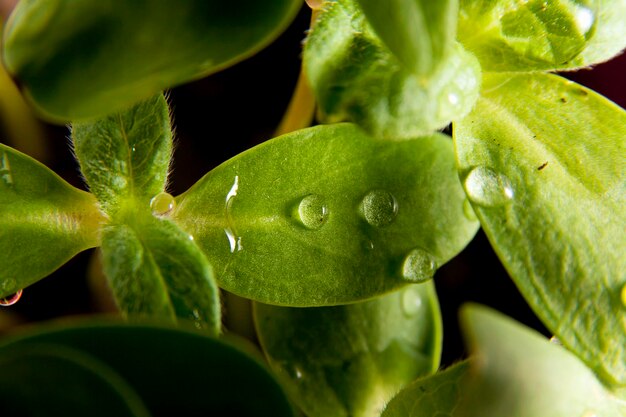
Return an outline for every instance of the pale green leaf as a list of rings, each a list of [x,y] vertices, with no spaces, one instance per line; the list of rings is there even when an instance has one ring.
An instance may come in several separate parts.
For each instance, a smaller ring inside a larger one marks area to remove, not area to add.
[[[81,166],[81,170],[87,181],[93,194],[97,197],[104,211],[111,215],[122,208],[122,204],[130,200],[143,206],[148,210],[150,199],[165,189],[172,148],[172,136],[167,103],[163,95],[159,94],[124,111],[115,113],[103,118],[89,122],[75,123],[72,128],[72,137],[76,154]]]
[[[468,372],[469,363],[465,361],[456,364],[436,374],[419,379],[410,384],[396,395],[387,405],[381,417],[451,417],[458,406],[461,398],[461,382]]]
[[[484,71],[528,71],[576,68],[583,65],[577,57],[594,36],[598,22],[596,16],[598,0],[555,0],[551,1],[539,0],[520,1],[516,0],[495,0],[491,1],[471,0],[460,0],[460,8],[458,38],[464,47],[476,54]]]
[[[411,72],[418,75],[430,76],[452,49],[456,33],[456,27],[458,11],[458,0],[392,0],[388,1],[370,0],[357,0],[368,21],[385,44],[406,67]]]
[[[369,301],[335,307],[302,308],[277,307],[256,303],[254,312],[259,340],[272,367],[295,403],[310,417],[378,417],[383,406],[403,386],[417,377],[433,372],[438,366],[441,349],[441,321],[437,299],[432,282],[410,286],[396,292]]]
[[[459,170],[468,196],[494,248],[529,304],[550,330],[609,384],[626,386],[626,308],[623,288],[626,284],[626,210],[626,111],[591,91],[557,76],[545,74],[526,75],[492,74],[486,77],[483,94],[472,113],[454,128]]]
[[[103,218],[92,195],[71,186],[42,164],[11,148],[0,143],[0,297],[10,295],[48,275],[78,253],[99,244],[99,228]]]
[[[448,54],[440,60],[440,65],[428,76],[414,73],[404,67],[376,36],[359,9],[353,4],[353,0],[337,2],[328,2],[307,39],[305,47],[303,64],[316,97],[324,120],[328,122],[343,121],[352,121],[360,125],[373,135],[389,138],[414,138],[444,127],[451,121],[463,117],[471,108],[477,97],[480,81],[480,69],[476,59],[458,44],[450,45]]]
[[[3,415],[32,417],[41,416],[53,416],[82,417],[88,415],[94,417],[149,417],[150,415],[132,388],[114,371],[106,365],[89,355],[77,350],[53,344],[40,344],[6,348],[0,350],[0,365],[4,371],[0,374],[0,398]]]
[[[585,365],[576,357],[561,346],[551,343],[539,334],[493,311],[483,307],[474,306],[465,308],[462,313],[462,322],[471,352],[470,371],[462,382],[461,402],[452,415],[456,417],[536,417],[540,416],[561,417],[626,417],[626,403],[612,396]]]
[[[462,250],[477,230],[477,222],[466,218],[463,213],[464,194],[455,172],[452,144],[448,137],[439,134],[400,142],[370,138],[354,125],[342,124],[304,129],[266,142],[226,162],[212,171],[177,199],[177,208],[172,214],[173,220],[195,239],[213,266],[220,286],[233,293],[265,303],[296,306],[331,305],[361,300],[385,293],[413,282],[429,279],[437,266],[442,265]]]
[[[302,4],[300,0],[242,0],[235,2],[216,0],[186,0],[182,2],[141,0],[126,1],[108,0],[49,0],[43,1],[23,0],[14,10],[5,29],[4,58],[7,68],[21,81],[26,94],[47,117],[59,120],[77,120],[105,115],[119,110],[169,87],[205,76],[243,59],[268,44],[286,27]]]
[[[213,277],[211,266],[191,238],[166,219],[149,218],[144,220],[109,226],[104,229],[102,246],[104,269],[119,307],[125,315],[133,317],[139,316],[156,318],[167,321],[187,320],[192,321],[195,327],[205,329],[215,334],[220,333],[220,314],[219,293]]]

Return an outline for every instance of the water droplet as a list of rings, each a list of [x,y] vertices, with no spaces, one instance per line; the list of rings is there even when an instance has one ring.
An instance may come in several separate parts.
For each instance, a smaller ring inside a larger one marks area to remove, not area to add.
[[[175,209],[176,203],[174,197],[169,194],[165,192],[161,192],[152,198],[150,202],[150,206],[153,214],[157,216],[165,216],[169,214]]]
[[[476,214],[471,205],[470,201],[466,198],[463,203],[463,211],[466,218],[471,221],[476,221],[478,220]]]
[[[626,307],[626,283],[622,288],[620,294],[621,301],[623,306]]]
[[[449,93],[447,97],[448,100],[451,105],[456,106],[459,102],[459,96],[455,93]]]
[[[0,298],[0,306],[7,307],[7,306],[11,306],[17,303],[20,299],[22,295],[23,291],[23,290],[19,289],[16,293],[3,298]]]
[[[409,317],[413,316],[418,313],[421,308],[422,304],[422,300],[418,292],[414,288],[410,287],[403,293],[402,298],[402,309],[405,314]]]
[[[372,226],[381,227],[390,224],[397,217],[398,207],[396,200],[392,194],[383,190],[372,190],[363,199],[360,206],[361,212],[367,222]]]
[[[587,35],[592,28],[595,22],[595,17],[594,13],[590,8],[580,5],[575,5],[574,14],[574,20],[578,28],[583,35]]]
[[[239,186],[239,177],[237,174],[234,178],[234,181],[229,191],[226,196],[225,201],[225,213],[227,221],[229,226],[223,230],[224,231],[228,239],[231,253],[242,250],[243,248],[241,241],[241,237],[237,235],[234,223],[232,212],[232,207],[238,192]]]
[[[133,145],[131,149],[133,151],[131,152],[136,152],[136,147]]]
[[[563,346],[561,342],[556,336],[552,336],[549,340],[550,343],[560,346]]]
[[[437,268],[437,264],[435,259],[431,254],[420,248],[415,248],[405,258],[402,267],[402,277],[408,281],[419,283],[432,279]]]
[[[489,168],[482,166],[473,168],[465,179],[464,186],[468,197],[475,203],[483,206],[490,207],[501,205],[511,200],[514,194],[513,189],[509,180],[506,176],[498,173]]]
[[[306,228],[311,229],[320,229],[326,222],[329,215],[329,211],[324,200],[321,196],[315,194],[311,194],[304,197],[299,203],[297,211],[299,219]]]
[[[13,186],[13,179],[11,170],[7,153],[2,151],[2,158],[0,158],[0,179],[8,186]]]

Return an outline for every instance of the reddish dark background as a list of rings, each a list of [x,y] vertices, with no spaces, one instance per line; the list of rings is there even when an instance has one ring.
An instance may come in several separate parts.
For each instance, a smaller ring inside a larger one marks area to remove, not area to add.
[[[175,88],[170,93],[177,136],[171,190],[175,195],[181,193],[217,164],[271,137],[288,103],[299,72],[301,43],[309,22],[308,10],[303,10],[293,24],[275,43],[252,58],[210,77]],[[444,345],[443,364],[449,364],[464,354],[457,323],[458,308],[463,302],[471,301],[487,304],[548,335],[545,329],[521,297],[481,231],[462,253],[438,271],[435,280],[440,297],[444,321]],[[22,300],[9,309],[3,309],[0,314],[18,322],[29,322],[93,312],[97,307],[84,275],[93,252],[88,251],[81,254],[47,278],[26,289]],[[626,54],[610,62],[596,66],[593,70],[584,70],[564,75],[601,93],[626,108]],[[46,125],[50,155],[46,164],[75,186],[83,187],[67,144],[68,129],[64,127]]]

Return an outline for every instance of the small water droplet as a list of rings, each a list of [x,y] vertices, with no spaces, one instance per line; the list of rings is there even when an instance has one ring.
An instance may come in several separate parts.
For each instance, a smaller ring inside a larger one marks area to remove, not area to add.
[[[304,197],[299,203],[297,211],[298,216],[302,224],[309,229],[320,229],[326,222],[329,215],[329,211],[324,200],[321,196],[315,194],[311,194]]]
[[[133,145],[131,149],[133,153],[134,152],[136,151],[136,147]]]
[[[16,293],[3,298],[0,298],[0,306],[4,307],[11,306],[17,303],[20,299],[22,295],[23,291],[23,290],[19,289]]]
[[[448,100],[451,105],[456,106],[459,102],[459,96],[455,93],[449,93],[447,97]]]
[[[383,190],[374,190],[366,194],[361,203],[360,209],[363,216],[368,223],[373,226],[380,227],[385,226],[393,222],[397,215],[398,209],[398,205],[396,200],[392,194]]]
[[[236,174],[232,185],[225,198],[225,213],[228,224],[228,228],[223,229],[228,239],[231,253],[241,251],[243,248],[241,241],[241,236],[238,236],[235,227],[233,217],[233,204],[239,191],[239,176]]]
[[[492,207],[504,204],[512,199],[514,194],[513,189],[509,180],[506,176],[500,174],[489,168],[482,166],[478,166],[471,170],[465,179],[464,184],[465,189],[468,196],[474,203],[488,207]]]
[[[8,186],[13,186],[13,179],[11,169],[9,162],[8,156],[6,152],[2,152],[2,158],[0,158],[0,179]]]
[[[431,254],[420,248],[415,248],[405,258],[402,267],[402,277],[408,281],[419,283],[432,279],[437,268],[437,264],[435,259]]]
[[[563,346],[561,342],[556,336],[552,336],[549,340],[550,343],[560,346]]]
[[[157,216],[165,216],[171,213],[175,209],[176,204],[175,200],[173,196],[165,192],[161,192],[152,198],[150,202],[150,206],[153,214]]]
[[[413,316],[418,313],[421,308],[422,304],[422,300],[419,294],[413,287],[406,289],[402,296],[402,309],[405,314],[409,317]]]
[[[471,221],[476,221],[478,220],[476,214],[471,205],[470,201],[466,198],[463,203],[463,212],[466,218]]]
[[[626,283],[622,288],[620,294],[621,301],[623,306],[626,307]]]
[[[574,20],[578,28],[583,35],[587,35],[591,30],[594,25],[595,21],[595,15],[593,11],[589,8],[581,5],[575,5],[574,14]]]

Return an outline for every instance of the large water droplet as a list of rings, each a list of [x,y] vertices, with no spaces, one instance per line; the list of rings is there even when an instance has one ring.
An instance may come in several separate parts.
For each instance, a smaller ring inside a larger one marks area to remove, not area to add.
[[[476,214],[471,205],[470,201],[466,198],[463,203],[463,212],[466,218],[471,221],[476,221],[478,220]]]
[[[587,35],[593,27],[595,22],[595,15],[593,11],[589,8],[582,5],[575,5],[573,14],[576,25],[579,30],[583,35]]]
[[[398,210],[398,205],[393,195],[387,191],[381,190],[372,190],[363,198],[360,209],[362,214],[367,222],[372,226],[381,227],[390,224],[396,218]]]
[[[435,259],[431,254],[420,248],[415,248],[405,258],[402,267],[402,276],[405,280],[417,283],[425,282],[432,279],[437,268],[437,264]]]
[[[7,306],[11,306],[17,303],[20,299],[22,295],[23,291],[23,290],[19,289],[16,293],[3,298],[0,298],[0,306],[7,307]]]
[[[175,200],[173,196],[165,192],[161,192],[152,198],[150,204],[151,209],[153,214],[157,216],[165,216],[171,213],[174,209],[176,205]]]
[[[402,296],[402,309],[406,316],[410,317],[416,315],[420,310],[422,306],[422,300],[419,294],[413,287],[406,289]]]
[[[483,206],[490,207],[501,205],[512,199],[514,193],[509,179],[505,176],[496,172],[490,168],[481,166],[473,168],[465,179],[464,186],[469,198],[475,203]]]
[[[304,197],[300,202],[297,210],[298,216],[301,222],[306,228],[313,229],[320,229],[326,222],[329,215],[329,211],[322,196],[315,194],[311,194]]]
[[[550,343],[553,344],[560,346],[563,346],[561,342],[556,336],[552,336],[549,340]]]

